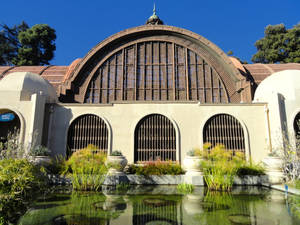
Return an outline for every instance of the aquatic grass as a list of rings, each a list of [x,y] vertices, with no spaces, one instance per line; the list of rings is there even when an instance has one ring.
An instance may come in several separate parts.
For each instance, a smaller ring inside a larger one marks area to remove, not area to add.
[[[100,190],[105,178],[108,169],[105,165],[106,155],[102,151],[98,150],[96,146],[88,145],[87,147],[72,154],[72,156],[66,161],[66,165],[68,173],[72,180],[72,185],[74,190],[91,191],[91,190],[96,191]]]
[[[193,186],[195,185],[184,183],[180,183],[182,184],[178,184],[177,187],[178,192],[184,194],[189,194],[193,192],[195,187]]]
[[[245,156],[237,152],[234,156],[232,151],[226,149],[224,145],[216,145],[215,147],[209,150],[203,150],[203,160],[201,164],[202,169],[204,173],[204,179],[206,184],[210,190],[215,190],[230,191],[233,185],[234,177],[236,173],[236,169],[238,165],[242,164],[243,157]]]

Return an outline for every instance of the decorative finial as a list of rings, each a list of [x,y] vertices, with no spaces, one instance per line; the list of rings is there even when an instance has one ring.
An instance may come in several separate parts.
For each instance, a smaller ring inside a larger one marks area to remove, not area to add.
[[[159,19],[159,18],[156,14],[156,6],[154,2],[153,12],[152,16],[146,21],[146,24],[149,25],[149,24],[152,25],[163,25],[163,21]]]

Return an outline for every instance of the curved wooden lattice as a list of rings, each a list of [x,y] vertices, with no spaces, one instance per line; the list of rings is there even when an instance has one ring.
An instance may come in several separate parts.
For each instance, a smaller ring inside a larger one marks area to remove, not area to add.
[[[82,149],[86,147],[90,144],[97,146],[97,148],[106,153],[108,149],[108,131],[107,126],[104,121],[99,117],[95,115],[90,114],[86,114],[81,116],[74,120],[70,126],[68,133],[68,155],[69,155],[78,150]]]
[[[142,162],[158,160],[167,161],[169,160],[176,161],[176,132],[172,123],[168,118],[162,115],[156,114],[152,114],[142,119],[138,124],[135,130],[135,149],[134,162]]]
[[[93,76],[88,86],[85,96],[84,103],[110,103],[116,101],[187,101],[191,100],[198,101],[205,103],[224,103],[228,102],[228,98],[223,83],[215,69],[196,53],[189,49],[175,43],[159,41],[146,41],[129,46],[120,50],[108,58],[99,68]]]
[[[245,153],[245,144],[243,128],[238,120],[232,116],[227,114],[219,114],[210,118],[206,123],[204,127],[203,134],[203,138],[204,142],[209,142],[214,146],[217,144],[224,144],[227,149],[235,151],[240,151]]]

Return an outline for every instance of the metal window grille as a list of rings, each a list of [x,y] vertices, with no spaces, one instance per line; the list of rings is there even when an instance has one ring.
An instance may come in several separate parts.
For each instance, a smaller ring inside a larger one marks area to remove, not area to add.
[[[107,154],[108,144],[108,130],[106,125],[104,121],[99,117],[95,115],[90,114],[86,114],[81,116],[74,120],[70,126],[68,133],[68,147],[67,152],[69,156],[74,152],[78,150],[82,149],[86,147],[90,144],[97,146],[97,148]]]
[[[142,162],[158,160],[167,161],[169,160],[176,161],[176,133],[172,123],[168,118],[162,115],[156,114],[152,114],[142,119],[138,124],[135,130],[135,162]]]
[[[229,150],[245,152],[245,144],[243,128],[237,119],[230,115],[226,114],[218,114],[209,119],[204,126],[203,137],[204,142],[209,142],[214,146],[218,144],[224,144],[227,149]]]
[[[160,203],[163,204],[158,206],[152,205],[147,205],[142,201],[133,203],[133,213],[132,224],[134,225],[138,225],[153,224],[158,221],[160,221],[160,224],[180,224],[176,222],[182,219],[181,216],[183,216],[179,213],[179,206],[176,202],[165,200],[160,199],[160,200],[165,202]],[[150,200],[154,198],[150,197]]]
[[[116,101],[198,101],[205,103],[225,103],[229,101],[227,97],[223,83],[215,69],[195,52],[187,48],[172,42],[156,41],[148,41],[134,44],[122,49],[108,58],[99,68],[95,73],[88,86],[84,101],[86,103],[110,103]]]

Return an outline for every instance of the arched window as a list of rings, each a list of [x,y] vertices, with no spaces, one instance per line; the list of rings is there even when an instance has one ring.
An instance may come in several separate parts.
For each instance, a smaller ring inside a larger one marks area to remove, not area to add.
[[[169,160],[176,161],[176,132],[174,127],[171,121],[166,117],[162,115],[158,114],[152,114],[143,118],[138,124],[135,130],[135,143],[134,162],[142,162],[158,160],[166,161]]]
[[[184,46],[175,43],[163,41],[148,41],[134,44],[124,48],[111,55],[106,61],[105,60],[94,74],[88,86],[84,100],[85,103],[110,103],[114,101],[198,101],[205,103],[225,103],[229,101],[222,81],[219,75],[214,68],[205,61],[200,55]]]
[[[297,153],[299,156],[300,150],[300,113],[298,113],[295,118],[294,121],[293,125],[294,129],[295,137],[296,145]]]
[[[0,109],[0,141],[2,144],[6,143],[8,139],[8,135],[18,135],[20,131],[20,120],[17,114],[14,112],[8,109]]]
[[[103,119],[95,115],[90,114],[86,114],[79,117],[73,121],[69,128],[68,134],[67,155],[71,155],[75,151],[82,149],[86,147],[90,144],[97,146],[97,148],[106,153],[108,149],[108,131],[107,126]]]
[[[229,150],[245,152],[245,147],[244,132],[242,127],[240,123],[237,119],[230,115],[226,114],[219,114],[210,118],[206,123],[204,127],[203,134],[203,139],[204,143],[207,142],[211,143],[214,147],[217,144],[224,144],[227,149]]]

